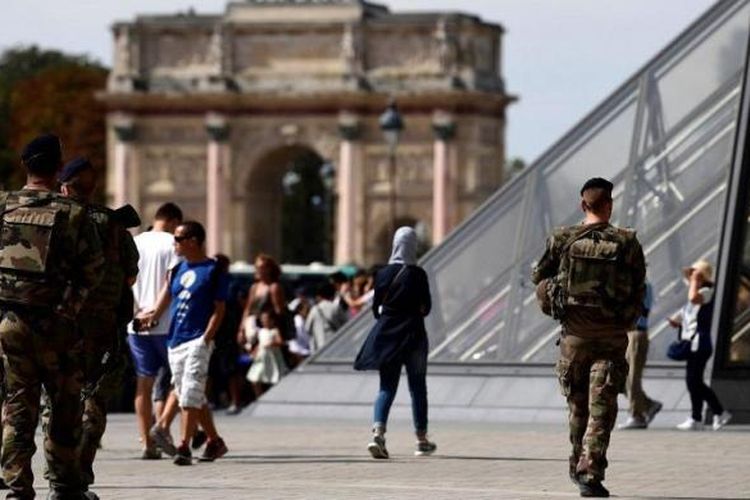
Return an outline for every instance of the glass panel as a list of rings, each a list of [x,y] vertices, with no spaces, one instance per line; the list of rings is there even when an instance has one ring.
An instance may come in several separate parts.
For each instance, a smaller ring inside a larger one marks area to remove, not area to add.
[[[688,49],[674,61],[664,67],[664,72],[657,77],[659,81],[658,86],[663,106],[663,116],[665,128],[670,128],[678,124],[698,102],[702,102],[729,80],[740,70],[743,63],[748,34],[748,21],[750,17],[750,6],[746,6],[727,21],[695,38]]]
[[[546,235],[553,226],[576,223],[581,217],[577,195],[581,184],[591,176],[609,177],[615,184],[616,216],[637,229],[649,263],[648,274],[657,296],[651,314],[652,360],[665,361],[665,346],[673,338],[663,321],[683,304],[687,292],[679,274],[682,266],[700,257],[715,258],[737,116],[740,76],[750,17],[750,4],[747,0],[717,4],[693,30],[674,44],[548,152],[505,187],[422,262],[431,280],[434,309],[426,321],[431,343],[430,361],[455,363],[508,362],[549,362],[554,360],[557,325],[539,312],[529,274],[534,260],[541,255]],[[369,314],[354,321],[317,359],[351,361],[372,323]],[[746,281],[741,302],[750,321],[750,247],[748,243]],[[733,350],[750,362],[750,327]],[[632,139],[639,126],[637,142]],[[639,105],[642,119],[637,123]]]

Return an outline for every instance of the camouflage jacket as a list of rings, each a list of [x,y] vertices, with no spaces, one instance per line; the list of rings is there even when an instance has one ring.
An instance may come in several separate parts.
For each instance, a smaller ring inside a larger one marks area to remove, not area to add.
[[[2,211],[2,223],[0,231],[0,302],[9,303],[52,310],[71,318],[77,315],[90,292],[101,281],[104,270],[104,261],[100,241],[83,205],[53,192],[37,190],[22,190],[13,192],[0,192],[0,207]]]
[[[609,304],[596,313],[603,321],[629,328],[641,313],[643,295],[645,291],[645,261],[642,250],[634,231],[613,226],[607,223],[579,225],[556,229],[547,241],[545,252],[533,270],[532,281],[537,284],[546,279],[550,282],[551,307],[554,318],[562,320],[564,325],[567,310],[572,306],[586,306],[591,304],[578,302],[569,297],[568,282],[568,267],[570,260],[565,253],[570,251],[571,244],[588,235],[593,234],[605,240],[617,242],[622,248],[619,260],[615,263],[614,272],[616,276],[614,290],[609,290],[610,294],[618,296],[615,304]],[[595,283],[590,288],[597,288]]]
[[[119,223],[115,221],[113,217],[114,211],[106,207],[92,204],[87,206],[87,212],[93,224],[101,245],[105,262],[106,272],[100,283],[89,297],[84,306],[85,310],[103,311],[117,308],[121,300],[123,293],[128,287],[125,279],[135,277],[138,273],[138,250],[130,233]]]

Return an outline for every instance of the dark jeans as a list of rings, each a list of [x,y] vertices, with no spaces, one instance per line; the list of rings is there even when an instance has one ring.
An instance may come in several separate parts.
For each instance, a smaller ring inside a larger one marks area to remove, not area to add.
[[[687,360],[686,377],[687,387],[690,395],[692,410],[692,418],[699,422],[703,420],[703,402],[706,402],[714,415],[720,415],[724,410],[716,395],[712,389],[704,383],[703,376],[707,362],[711,355],[711,352],[705,353],[698,352],[691,353]]]
[[[427,357],[427,341],[425,339],[405,351],[401,359],[396,362],[380,367],[380,389],[374,405],[374,427],[386,428],[389,412],[396,395],[400,379],[402,365],[406,367],[409,389],[411,394],[413,419],[415,430],[418,434],[426,433],[428,421],[427,415],[428,409],[426,379]]]

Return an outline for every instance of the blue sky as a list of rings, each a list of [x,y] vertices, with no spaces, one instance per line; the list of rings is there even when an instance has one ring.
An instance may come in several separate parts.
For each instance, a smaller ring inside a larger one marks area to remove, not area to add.
[[[503,50],[503,71],[508,90],[521,98],[509,111],[507,146],[509,156],[519,156],[529,161],[535,158],[705,10],[713,4],[713,0],[475,0],[471,3],[452,0],[380,0],[394,11],[463,11],[478,15],[488,21],[502,24],[507,29]],[[130,19],[140,13],[171,13],[193,7],[200,13],[223,12],[226,0],[4,0],[0,18],[0,49],[19,44],[34,44],[75,53],[86,53],[107,64],[111,61],[112,48],[109,27],[113,21]]]

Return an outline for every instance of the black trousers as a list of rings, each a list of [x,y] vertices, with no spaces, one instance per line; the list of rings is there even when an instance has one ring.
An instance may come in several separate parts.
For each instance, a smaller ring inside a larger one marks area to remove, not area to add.
[[[704,353],[696,352],[690,354],[687,361],[686,374],[686,381],[691,400],[692,412],[692,418],[699,422],[703,420],[703,402],[706,402],[714,415],[720,415],[724,410],[715,393],[709,386],[705,384],[703,377],[706,365],[711,353]]]

